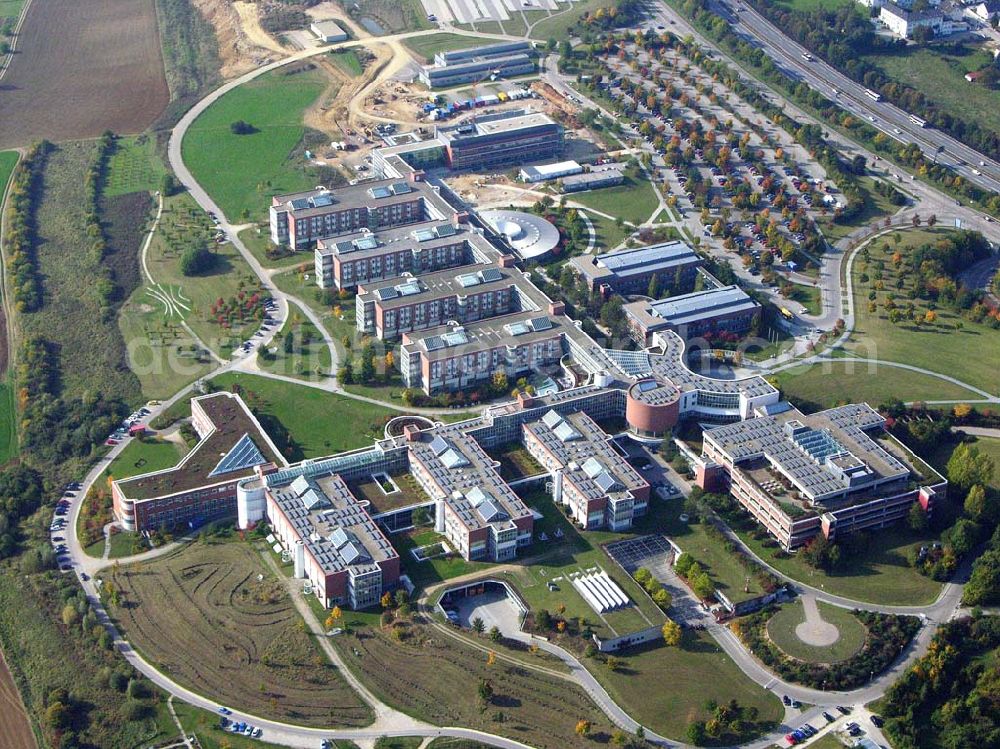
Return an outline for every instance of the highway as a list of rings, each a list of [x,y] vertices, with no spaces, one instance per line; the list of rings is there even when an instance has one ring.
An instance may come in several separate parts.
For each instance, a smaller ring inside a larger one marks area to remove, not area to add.
[[[877,102],[867,96],[863,87],[818,58],[807,60],[802,56],[809,51],[786,36],[765,18],[744,3],[733,0],[709,0],[710,9],[729,22],[737,33],[760,47],[787,74],[806,83],[858,117],[900,142],[917,144],[931,160],[950,167],[968,181],[991,191],[1000,192],[1000,164],[938,130],[928,127],[923,129],[910,121],[908,113],[884,100]],[[676,11],[659,3],[648,5],[652,24],[675,27],[680,20],[683,26],[690,26]]]

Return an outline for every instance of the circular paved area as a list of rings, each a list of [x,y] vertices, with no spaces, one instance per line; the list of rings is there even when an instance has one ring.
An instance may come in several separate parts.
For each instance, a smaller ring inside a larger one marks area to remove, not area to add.
[[[834,624],[824,621],[820,615],[814,596],[805,595],[801,597],[805,615],[805,621],[797,625],[795,629],[795,634],[803,643],[816,647],[827,647],[836,643],[840,636],[840,632]]]

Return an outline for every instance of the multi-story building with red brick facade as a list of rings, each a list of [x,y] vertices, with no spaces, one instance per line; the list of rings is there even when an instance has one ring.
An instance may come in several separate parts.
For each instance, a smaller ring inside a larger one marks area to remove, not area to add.
[[[209,521],[236,514],[236,487],[240,481],[254,475],[257,468],[270,470],[285,463],[276,447],[240,397],[232,393],[220,392],[191,399],[192,423],[201,440],[175,467],[112,482],[114,514],[125,530],[144,532],[162,528],[195,527]]]
[[[444,390],[460,390],[488,380],[497,372],[504,372],[509,379],[558,363],[563,354],[563,339],[569,319],[564,316],[555,317],[536,311],[494,318],[467,325],[452,325],[404,334],[400,352],[400,367],[404,382],[409,387],[418,388],[429,394]]]
[[[884,430],[884,418],[866,404],[854,404],[830,409],[807,416],[785,403],[769,408],[754,418],[704,431],[702,463],[697,470],[699,486],[713,491],[728,487],[734,498],[788,550],[801,546],[820,533],[831,539],[856,531],[883,528],[905,518],[915,501],[930,514],[936,501],[944,499],[948,482],[916,457]]]
[[[313,593],[327,607],[338,605],[360,610],[376,606],[384,592],[395,589],[399,584],[400,556],[360,501],[356,498],[340,475],[333,474],[316,478],[299,476],[284,486],[269,486],[266,490],[266,516],[273,533],[292,557],[294,577],[309,580]]]
[[[610,436],[584,412],[562,415],[551,409],[540,420],[523,424],[523,440],[526,450],[553,476],[553,501],[569,507],[574,520],[588,530],[607,528],[614,531],[628,530],[634,519],[646,514],[650,493],[650,484],[610,445]]]
[[[463,324],[512,313],[519,309],[519,298],[515,281],[509,272],[488,263],[417,276],[409,276],[381,282],[360,285],[356,299],[356,326],[359,332],[373,335],[382,340],[397,339],[404,333],[438,327],[452,320]]]

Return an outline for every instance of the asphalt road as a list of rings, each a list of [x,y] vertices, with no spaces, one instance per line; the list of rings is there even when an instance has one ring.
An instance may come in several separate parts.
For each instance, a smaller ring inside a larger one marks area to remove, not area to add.
[[[785,72],[832,99],[845,109],[900,142],[917,144],[930,159],[949,167],[969,181],[991,191],[1000,191],[1000,164],[939,130],[919,127],[910,121],[908,113],[884,100],[877,102],[867,96],[865,87],[855,82],[818,58],[807,60],[803,57],[809,51],[790,39],[761,15],[739,0],[715,0],[709,4],[712,10],[728,21],[737,33],[755,42]]]

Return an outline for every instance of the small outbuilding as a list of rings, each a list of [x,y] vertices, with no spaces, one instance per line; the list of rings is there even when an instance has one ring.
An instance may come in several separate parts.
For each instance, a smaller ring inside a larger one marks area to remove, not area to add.
[[[348,35],[339,25],[335,20],[322,20],[312,23],[310,29],[317,37],[321,41],[325,43],[334,43],[348,40]]]

